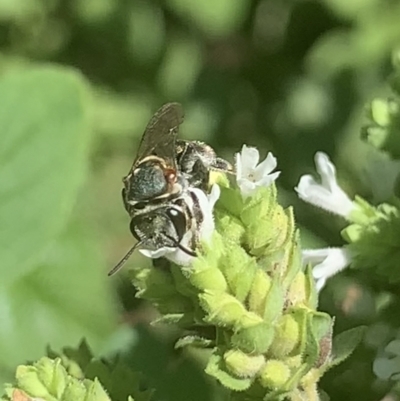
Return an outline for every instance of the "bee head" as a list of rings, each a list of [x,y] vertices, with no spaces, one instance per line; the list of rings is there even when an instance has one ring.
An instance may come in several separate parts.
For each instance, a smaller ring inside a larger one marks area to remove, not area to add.
[[[143,248],[153,249],[157,249],[161,247],[168,247],[175,248],[182,239],[187,229],[187,219],[185,214],[179,207],[167,205],[169,206],[161,206],[148,212],[142,213],[133,217],[130,224],[130,229],[134,237],[143,244]]]

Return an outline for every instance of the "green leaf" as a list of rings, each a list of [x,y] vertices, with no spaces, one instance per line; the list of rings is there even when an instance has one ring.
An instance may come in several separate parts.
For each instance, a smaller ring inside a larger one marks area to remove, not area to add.
[[[305,281],[306,289],[307,303],[308,307],[313,308],[311,309],[316,309],[318,304],[318,294],[315,283],[315,280],[312,274],[312,267],[310,264],[305,267]]]
[[[320,335],[326,328],[324,319],[315,319],[314,314],[320,312],[312,312],[306,309],[301,308],[297,308],[292,310],[292,315],[299,325],[300,333],[300,342],[298,348],[292,353],[301,355],[303,363],[301,376],[314,366],[318,359],[319,355],[319,343],[316,335],[316,331]],[[319,314],[323,315],[325,314],[321,313]]]
[[[329,368],[335,366],[339,364],[349,357],[354,350],[361,341],[364,336],[366,330],[366,326],[360,326],[346,331],[341,333],[335,337],[334,336],[332,347],[332,360],[329,365]]]
[[[332,318],[327,314],[323,312],[319,312],[318,311],[314,312],[311,312],[311,318],[312,330],[317,341],[321,340],[330,330],[332,326]]]
[[[314,317],[313,313],[308,313],[306,320],[306,340],[302,355],[303,360],[306,366],[307,371],[314,366],[318,359],[319,355],[319,344],[315,331],[319,331],[322,327],[315,327],[314,322]],[[324,326],[323,324],[320,326]]]
[[[95,353],[101,349],[116,326],[116,304],[111,294],[111,282],[107,279],[106,268],[102,264],[98,254],[98,245],[90,240],[87,229],[74,226],[64,233],[53,247],[47,258],[46,263],[39,266],[28,275],[6,288],[0,286],[0,313],[2,320],[0,327],[0,342],[1,368],[11,369],[27,360],[35,360],[44,354],[48,343],[55,351],[66,345],[75,345],[85,336]]]
[[[98,360],[93,360],[87,367],[85,371],[85,378],[93,380],[98,379],[110,395],[113,401],[125,401],[132,395],[135,401],[149,401],[154,393],[153,389],[141,390],[142,387],[146,387],[141,374],[133,371],[122,361],[117,361],[112,363],[108,363]]]
[[[152,321],[152,325],[159,325],[171,324],[176,325],[180,327],[185,327],[193,325],[195,320],[194,317],[193,313],[185,312],[187,313],[166,314]]]
[[[179,353],[179,357],[173,350],[173,345],[165,337],[161,338],[153,333],[138,325],[138,341],[130,353],[124,355],[125,360],[130,367],[135,371],[139,371],[144,374],[152,388],[156,389],[157,399],[161,399],[179,401],[196,401],[213,400],[213,391],[210,381],[205,376],[201,364],[193,358],[185,357],[185,353]]]
[[[271,286],[265,300],[264,313],[263,317],[266,322],[272,323],[276,321],[282,314],[285,298],[284,300],[284,295],[282,285],[279,280],[279,276],[275,276],[272,281]]]
[[[47,351],[47,356],[52,359],[60,358],[62,364],[67,371],[68,374],[73,376],[79,379],[83,379],[84,377],[83,371],[93,358],[93,354],[86,341],[83,339],[77,348],[69,347],[62,348],[62,352],[58,352],[53,350],[49,344]]]
[[[40,259],[44,251],[66,223],[79,188],[85,178],[88,156],[89,128],[86,110],[85,83],[78,73],[68,69],[52,67],[44,67],[18,73],[6,74],[0,81],[0,222],[0,269],[3,285],[6,285],[30,271]]]
[[[198,348],[209,348],[212,344],[213,346],[213,342],[212,340],[195,335],[189,335],[191,336],[186,336],[181,338],[176,342],[175,347],[176,349],[183,348],[190,346],[192,346]]]

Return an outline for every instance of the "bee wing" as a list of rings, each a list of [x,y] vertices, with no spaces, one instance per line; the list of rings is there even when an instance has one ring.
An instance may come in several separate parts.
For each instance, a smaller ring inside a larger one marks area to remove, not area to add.
[[[151,155],[157,156],[163,159],[169,167],[176,169],[175,147],[175,143],[178,132],[179,126],[183,121],[184,114],[182,107],[179,103],[167,103],[160,108],[153,116],[149,122],[146,128],[140,143],[137,155],[134,165],[135,166],[144,158]]]

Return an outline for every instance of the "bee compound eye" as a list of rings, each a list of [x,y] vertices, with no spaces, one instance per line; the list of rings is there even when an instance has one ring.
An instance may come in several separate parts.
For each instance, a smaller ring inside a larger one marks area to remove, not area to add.
[[[174,227],[179,241],[181,240],[185,233],[186,229],[186,218],[183,212],[174,208],[171,208],[167,209],[167,214],[171,221]]]

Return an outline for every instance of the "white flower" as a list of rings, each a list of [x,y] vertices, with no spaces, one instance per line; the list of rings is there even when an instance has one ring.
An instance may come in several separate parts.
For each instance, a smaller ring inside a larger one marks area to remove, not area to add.
[[[314,266],[313,271],[313,276],[316,281],[317,290],[320,291],[324,286],[327,279],[349,266],[352,260],[352,253],[346,248],[322,248],[324,249],[308,250],[303,250],[302,253],[303,264],[305,265],[310,264]]]
[[[241,191],[241,193],[244,198],[250,196],[255,192],[257,188],[262,186],[267,187],[278,178],[281,172],[272,172],[277,166],[276,158],[269,152],[264,161],[258,164],[260,156],[258,151],[256,148],[243,145],[241,152],[236,154],[236,175],[237,183]]]
[[[194,196],[203,215],[203,219],[200,226],[194,225],[191,230],[187,231],[179,244],[186,249],[191,250],[190,244],[194,235],[197,241],[206,241],[210,240],[215,227],[213,215],[213,208],[220,195],[220,189],[218,185],[214,184],[211,189],[210,194],[206,195],[203,191],[197,188],[190,188],[189,190]],[[194,258],[195,257],[177,247],[163,247],[156,250],[140,249],[139,251],[144,255],[151,258],[157,258],[164,257],[177,264],[182,266],[186,266],[191,264]],[[194,204],[191,197],[189,195],[186,200],[189,207],[193,210]]]
[[[221,192],[220,188],[217,184],[213,184],[210,192],[206,197],[203,191],[197,188],[190,189],[196,195],[199,202],[200,208],[203,214],[203,220],[201,225],[199,229],[199,236],[200,240],[210,240],[215,227],[213,215],[213,211],[215,204],[218,200],[220,196]]]
[[[301,177],[298,185],[295,189],[301,199],[316,206],[349,219],[351,212],[355,209],[355,205],[343,190],[339,186],[336,179],[336,171],[335,167],[326,154],[322,152],[317,152],[315,156],[315,162],[317,171],[321,178],[321,184],[315,181],[311,175],[305,175]]]

